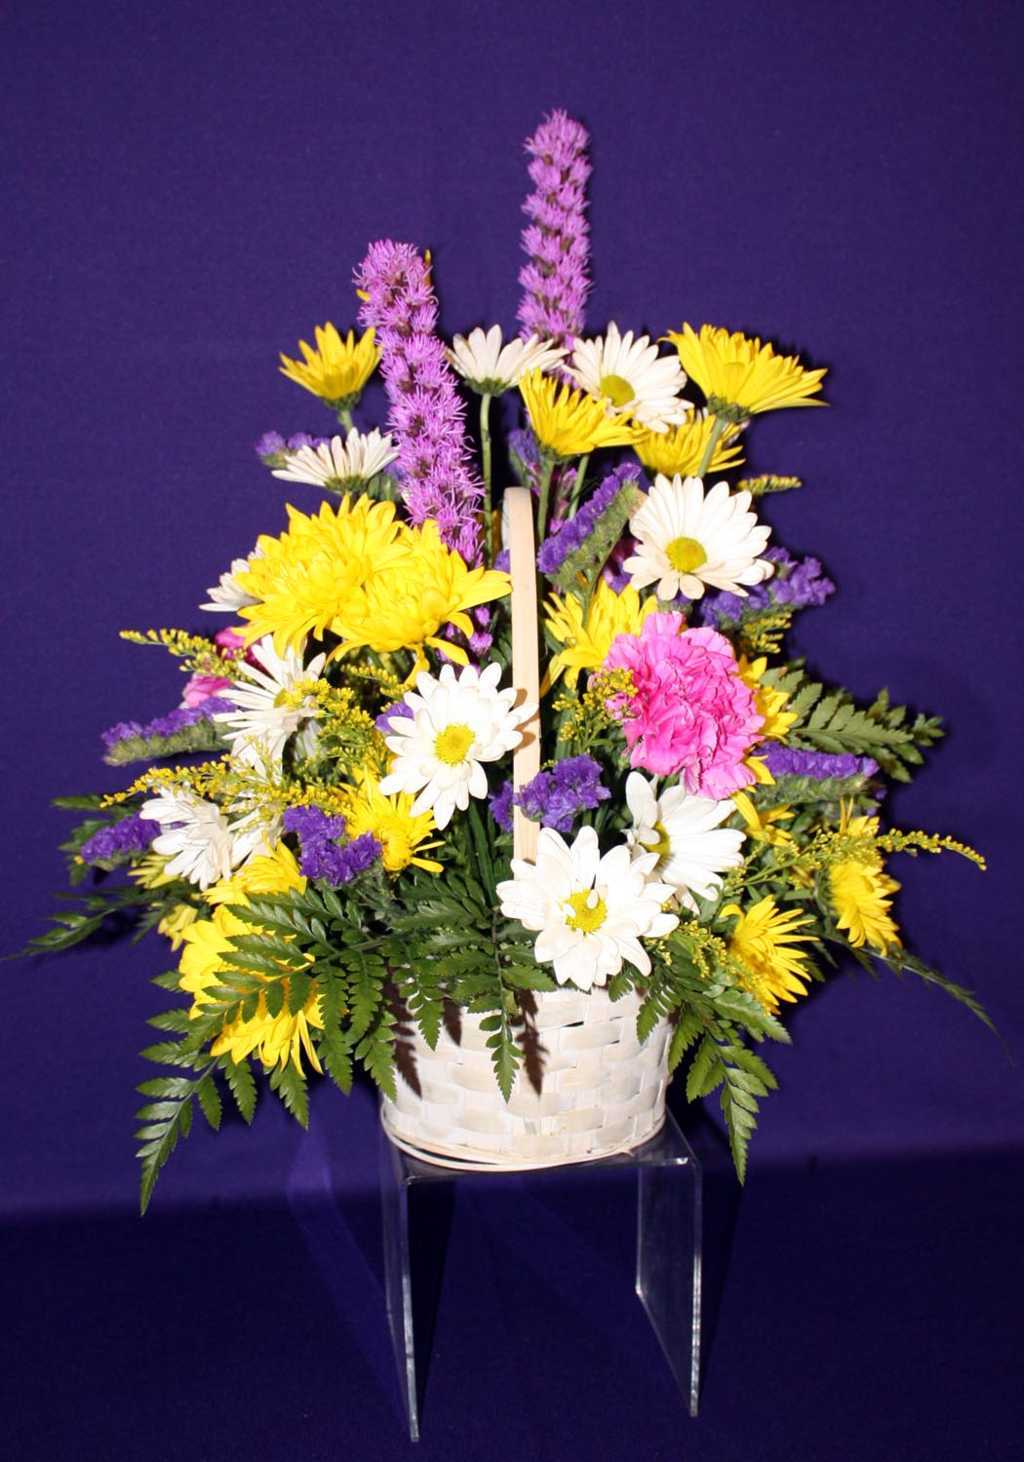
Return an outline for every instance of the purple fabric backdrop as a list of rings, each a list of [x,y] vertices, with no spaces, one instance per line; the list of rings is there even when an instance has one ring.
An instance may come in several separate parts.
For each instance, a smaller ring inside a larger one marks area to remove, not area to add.
[[[1024,1027],[1015,921],[1021,698],[1015,613],[1020,515],[1014,427],[1020,404],[1019,8],[1009,4],[713,5],[677,0],[645,5],[333,4],[181,0],[162,6],[21,0],[2,9],[0,59],[8,183],[5,215],[3,425],[7,528],[3,812],[5,876],[0,948],[12,949],[39,928],[61,879],[62,816],[47,809],[50,794],[118,786],[123,776],[98,765],[98,733],[114,720],[157,716],[177,700],[176,671],[166,658],[118,643],[120,627],[195,624],[194,605],[232,557],[283,518],[283,494],[256,463],[250,445],[265,428],[324,430],[326,413],[275,371],[276,356],[321,321],[353,322],[351,273],[368,240],[388,233],[433,249],[446,331],[515,318],[524,137],[547,108],[564,105],[593,129],[594,329],[612,318],[659,332],[689,318],[762,333],[830,367],[828,411],[781,413],[757,423],[751,439],[756,469],[801,474],[807,489],[769,507],[780,540],[822,558],[841,593],[801,623],[797,646],[819,670],[868,698],[877,689],[947,717],[952,732],[914,787],[891,798],[903,824],[950,831],[984,849],[992,866],[985,877],[957,859],[899,861],[902,921],[920,952],[981,993],[1014,1050]],[[765,1106],[745,1213],[771,1210],[774,1178],[818,1158],[958,1173],[950,1154],[1019,1149],[1024,1126],[1021,1078],[983,1028],[946,999],[914,984],[842,975],[794,1015],[792,1050],[773,1052],[784,1090]],[[0,1207],[54,1236],[69,1214],[108,1212],[111,1240],[157,1267],[148,1234],[120,1222],[136,1195],[129,1119],[146,1019],[165,999],[145,978],[169,962],[157,943],[89,949],[63,961],[5,968]],[[266,1104],[253,1133],[195,1134],[160,1182],[156,1207],[267,1200],[304,1181],[300,1134]],[[314,1113],[351,1145],[353,1183],[372,1182],[371,1109],[323,1090]],[[783,1436],[755,1444],[710,1426],[700,1456],[786,1456]],[[653,1421],[647,1454],[674,1457],[687,1433]],[[814,1195],[797,1183],[799,1221],[816,1223]],[[257,1443],[256,1422],[239,1412],[238,1446]],[[923,1179],[907,1204],[944,1203]],[[960,1420],[992,1398],[964,1389]],[[1006,1188],[991,1211],[1010,1214]]]

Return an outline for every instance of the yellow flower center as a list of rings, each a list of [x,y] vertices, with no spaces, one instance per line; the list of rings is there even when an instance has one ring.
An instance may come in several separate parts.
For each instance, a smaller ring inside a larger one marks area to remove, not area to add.
[[[448,726],[436,736],[434,746],[435,754],[440,761],[449,766],[456,766],[464,761],[467,753],[475,738],[475,733],[470,727],[462,723],[456,723]]]
[[[599,385],[600,393],[608,398],[615,407],[620,408],[624,407],[634,399],[636,393],[630,382],[618,374],[607,374],[601,378]]]
[[[593,933],[602,926],[607,916],[606,902],[595,890],[581,890],[567,898],[566,905],[573,912],[565,914],[568,927],[586,933]]]
[[[643,847],[649,852],[657,853],[659,864],[669,856],[671,851],[671,845],[668,833],[663,823],[659,820],[653,824],[652,831],[655,836],[640,840]]]
[[[688,573],[698,568],[707,561],[707,555],[701,544],[694,538],[680,535],[666,545],[665,552],[670,564],[677,572]]]

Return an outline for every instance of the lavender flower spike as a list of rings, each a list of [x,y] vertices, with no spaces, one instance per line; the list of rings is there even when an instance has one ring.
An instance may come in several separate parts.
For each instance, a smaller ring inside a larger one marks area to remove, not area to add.
[[[402,481],[404,501],[414,525],[435,518],[443,541],[471,563],[479,556],[481,538],[479,517],[484,488],[472,469],[464,427],[464,409],[441,341],[435,333],[438,310],[427,264],[411,245],[385,240],[372,244],[356,274],[356,282],[365,297],[359,316],[362,325],[373,326],[382,355],[380,368],[390,403],[389,425],[398,444],[397,472]]]
[[[550,114],[524,145],[531,158],[528,169],[534,189],[522,206],[531,223],[522,231],[522,245],[529,258],[518,276],[524,292],[518,313],[524,338],[535,333],[569,349],[583,329],[583,310],[591,285],[589,277],[589,226],[586,220],[586,185],[591,169],[587,156],[588,133],[580,123],[558,109]]]

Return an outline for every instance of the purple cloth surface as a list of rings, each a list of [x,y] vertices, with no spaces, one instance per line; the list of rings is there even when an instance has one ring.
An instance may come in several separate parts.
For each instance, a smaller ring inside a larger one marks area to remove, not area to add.
[[[891,796],[887,816],[973,841],[992,863],[985,877],[957,859],[896,859],[901,919],[921,954],[982,994],[1019,1060],[1024,1014],[1016,925],[1020,679],[1012,657],[1020,512],[1012,430],[1024,391],[1020,355],[1020,12],[1015,6],[678,4],[567,6],[273,4],[184,0],[167,7],[17,0],[0,17],[0,109],[7,152],[2,439],[6,490],[3,950],[37,933],[61,884],[65,816],[46,808],[50,795],[123,786],[127,774],[99,764],[99,733],[114,720],[157,716],[181,681],[171,661],[116,640],[121,627],[224,625],[192,607],[259,532],[283,529],[285,499],[308,511],[317,492],[271,482],[250,449],[268,423],[321,435],[332,429],[324,408],[277,373],[277,355],[329,317],[343,330],[356,320],[351,274],[369,241],[389,233],[432,248],[445,332],[498,321],[514,334],[526,170],[520,142],[555,105],[581,116],[593,135],[591,328],[717,323],[765,335],[829,367],[828,410],[783,412],[755,423],[749,470],[800,474],[808,486],[764,506],[787,548],[819,557],[838,594],[800,622],[796,645],[816,669],[869,699],[877,689],[947,717],[952,731],[914,787]],[[604,1319],[586,1285],[587,1235],[551,1237],[581,1274],[579,1302],[552,1312],[562,1347],[527,1372],[525,1320],[505,1331],[496,1298],[475,1311],[474,1274],[508,1276],[523,1259],[523,1236],[509,1220],[449,1276],[452,1367],[419,1456],[621,1457],[627,1413],[638,1428],[628,1454],[657,1458],[1010,1457],[1006,1297],[1019,1270],[1020,1197],[1007,1164],[1024,1136],[1021,1072],[968,1014],[915,983],[841,975],[794,1014],[792,1049],[768,1052],[784,1088],[763,1107],[700,1419],[692,1428],[676,1408],[636,1306]],[[172,962],[154,940],[4,969],[2,1193],[19,1293],[6,1319],[21,1370],[12,1457],[168,1455],[167,1428],[184,1428],[180,1456],[409,1456],[370,1354],[384,1332],[332,1318],[282,1202],[308,1164],[312,1207],[334,1213],[302,1134],[267,1103],[253,1131],[195,1132],[159,1183],[152,1218],[136,1223],[131,1086],[153,1072],[134,1057],[166,997],[146,980]],[[322,1090],[313,1109],[353,1144],[347,1190],[373,1202],[372,1113]],[[243,1343],[195,1339],[214,1294]],[[484,1366],[478,1410],[461,1416],[455,1379],[471,1363]],[[171,1415],[155,1399],[170,1353],[177,1368]],[[525,1267],[515,1305],[527,1306],[532,1276]],[[139,1318],[148,1291],[161,1319]]]

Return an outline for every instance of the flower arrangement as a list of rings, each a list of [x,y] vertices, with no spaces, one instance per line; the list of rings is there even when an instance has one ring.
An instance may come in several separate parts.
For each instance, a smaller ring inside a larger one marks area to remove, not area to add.
[[[107,762],[145,768],[117,794],[59,801],[88,814],[67,841],[72,883],[89,887],[31,948],[67,949],[119,916],[170,941],[177,967],[155,980],[176,1002],[152,1020],[161,1038],[143,1054],[173,1072],[144,1083],[139,1133],[144,1210],[161,1167],[190,1128],[194,1103],[216,1129],[225,1085],[246,1121],[253,1117],[259,1073],[300,1123],[307,1123],[309,1073],[325,1074],[347,1092],[360,1064],[392,1101],[405,1079],[395,1060],[407,1028],[433,1049],[453,1008],[477,1023],[500,1103],[531,1079],[526,1054],[539,1002],[563,989],[633,1005],[638,1043],[663,1030],[668,1071],[684,1065],[691,1100],[717,1090],[741,1180],[760,1101],[777,1083],[757,1046],[789,1039],[781,1014],[824,977],[836,951],[922,977],[986,1017],[971,995],[908,952],[895,919],[891,854],[954,850],[983,867],[980,856],[948,836],[884,828],[879,810],[887,778],[905,782],[941,733],[939,721],[892,705],[883,691],[869,707],[818,681],[783,649],[793,619],[834,592],[819,563],[773,544],[765,500],[801,485],[794,477],[740,474],[754,417],[769,410],[820,406],[824,373],[738,332],[686,324],[656,340],[615,325],[588,336],[587,132],[557,111],[526,141],[530,179],[517,339],[496,326],[441,340],[431,258],[406,243],[374,242],[355,272],[360,335],[324,324],[280,370],[329,410],[341,430],[329,436],[265,434],[256,449],[265,469],[306,495],[211,587],[200,609],[229,623],[214,633],[124,632],[131,643],[164,647],[187,675],[178,708],[150,723],[120,722],[103,736]],[[507,523],[494,480],[491,416],[496,397],[522,408],[506,452],[533,513],[542,677],[535,691],[517,681]],[[386,424],[355,424],[365,386],[378,370],[388,397]],[[467,400],[478,404],[476,442],[466,420]]]

